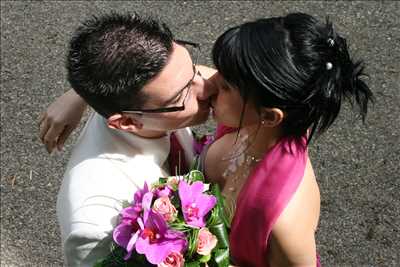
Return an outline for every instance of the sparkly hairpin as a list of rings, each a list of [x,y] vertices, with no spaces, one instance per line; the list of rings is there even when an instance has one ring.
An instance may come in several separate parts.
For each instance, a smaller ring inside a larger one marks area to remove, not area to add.
[[[329,47],[333,47],[335,44],[335,40],[334,42],[333,38],[328,38],[327,41]],[[333,64],[331,62],[327,62],[326,64],[326,68],[327,70],[331,70],[333,68]]]
[[[335,45],[335,41],[331,38],[328,38],[327,42],[329,46],[329,47],[333,47]]]

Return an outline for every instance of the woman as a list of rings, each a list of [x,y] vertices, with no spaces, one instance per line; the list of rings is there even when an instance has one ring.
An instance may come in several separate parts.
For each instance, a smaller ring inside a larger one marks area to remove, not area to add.
[[[372,93],[360,78],[363,74],[362,64],[351,60],[347,49],[346,40],[337,34],[330,23],[321,23],[309,15],[297,13],[277,18],[262,19],[231,28],[219,37],[213,48],[213,61],[218,71],[211,79],[220,90],[213,100],[213,114],[219,125],[214,142],[203,151],[203,168],[210,181],[219,183],[227,200],[227,206],[234,214],[230,238],[232,258],[236,265],[244,267],[279,266],[316,266],[320,263],[316,252],[315,233],[318,223],[320,207],[319,191],[306,147],[315,133],[320,134],[330,127],[339,113],[342,99],[347,98],[358,104],[363,120],[366,114],[368,102],[372,99]],[[63,118],[76,122],[76,118],[67,116]],[[83,111],[71,105],[78,113]],[[58,139],[64,142],[65,136]],[[80,99],[70,101],[77,103]]]
[[[360,78],[363,74],[363,65],[359,62],[354,63],[349,55],[345,39],[337,34],[330,23],[322,23],[307,14],[297,13],[281,17],[257,20],[229,29],[218,38],[213,48],[213,60],[218,72],[213,79],[219,90],[213,102],[214,117],[220,125],[216,140],[203,154],[203,168],[209,180],[221,184],[228,203],[233,203],[234,214],[230,236],[231,256],[238,266],[315,266],[320,264],[316,254],[315,233],[318,223],[320,207],[320,197],[318,187],[307,151],[307,145],[315,134],[321,134],[332,125],[340,110],[342,99],[346,98],[358,105],[363,119],[366,115],[368,101],[372,100],[372,93]]]

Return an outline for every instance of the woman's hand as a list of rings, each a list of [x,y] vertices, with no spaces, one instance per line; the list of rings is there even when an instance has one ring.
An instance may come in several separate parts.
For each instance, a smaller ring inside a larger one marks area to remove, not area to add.
[[[56,147],[60,152],[66,140],[79,123],[87,106],[86,102],[71,89],[58,98],[48,107],[46,111],[42,113],[39,119],[40,138],[49,153],[51,153]]]

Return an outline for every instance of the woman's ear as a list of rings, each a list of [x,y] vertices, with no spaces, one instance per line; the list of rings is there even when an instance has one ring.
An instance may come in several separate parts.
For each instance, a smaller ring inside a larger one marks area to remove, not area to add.
[[[141,122],[132,116],[125,115],[121,114],[115,114],[111,116],[107,119],[107,123],[108,127],[113,129],[117,129],[129,132],[136,133],[137,131],[142,129],[143,125]]]
[[[261,120],[262,126],[271,127],[275,127],[279,126],[282,122],[284,118],[284,113],[281,109],[277,108],[264,108],[261,113]]]

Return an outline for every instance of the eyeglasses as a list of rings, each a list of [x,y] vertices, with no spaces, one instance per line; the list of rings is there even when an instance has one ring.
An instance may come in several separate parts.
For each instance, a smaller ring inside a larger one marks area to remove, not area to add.
[[[149,113],[153,114],[158,113],[167,113],[181,111],[185,110],[185,103],[189,95],[191,90],[191,86],[196,75],[201,75],[200,72],[196,71],[196,66],[200,52],[200,45],[197,43],[187,41],[179,40],[175,40],[176,43],[185,46],[188,50],[190,54],[193,58],[193,75],[189,81],[179,92],[183,92],[187,87],[186,93],[181,106],[167,107],[152,109],[134,109],[121,111],[124,113],[128,113],[142,115],[145,113]]]

